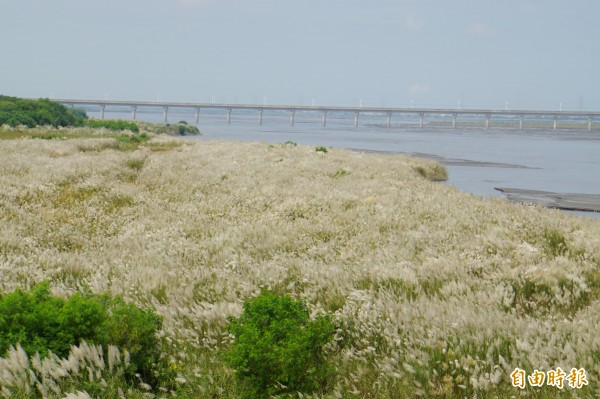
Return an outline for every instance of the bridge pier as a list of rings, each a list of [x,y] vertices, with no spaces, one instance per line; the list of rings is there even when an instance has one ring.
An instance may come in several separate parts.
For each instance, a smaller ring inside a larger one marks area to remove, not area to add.
[[[424,113],[420,113],[419,116],[420,120],[419,121],[419,127],[422,128],[423,128],[424,124]]]
[[[322,126],[325,127],[326,127],[327,121],[327,110],[324,110],[323,113],[322,122]]]
[[[132,108],[132,119],[135,120],[136,118],[137,105],[133,105]]]
[[[558,115],[556,114],[554,115],[553,130],[557,130],[557,123]]]
[[[522,114],[520,115],[519,124],[519,130],[522,130],[523,129],[524,115]]]
[[[387,117],[387,128],[390,128],[391,126],[391,119],[392,113],[390,112],[388,112]]]
[[[263,109],[260,109],[259,112],[259,125],[262,125],[263,123]]]
[[[458,113],[454,113],[453,115],[452,122],[452,128],[456,128],[457,114]]]
[[[102,104],[101,107],[101,119],[104,119],[105,113],[105,104]]]
[[[200,107],[197,107],[195,110],[195,123],[197,124],[199,123],[200,111]]]
[[[232,110],[233,109],[229,108],[227,114],[227,124],[229,125],[231,121],[231,114]]]
[[[169,107],[168,106],[164,106],[166,107],[163,107],[163,113],[164,119],[164,123],[167,124],[168,118],[168,111]]]
[[[490,114],[486,114],[485,129],[489,129],[491,116]]]
[[[294,126],[295,122],[295,110],[291,110],[291,115],[290,120],[291,126]]]
[[[593,117],[591,115],[588,119],[588,127],[587,125],[588,131],[591,131],[592,125],[592,121]]]
[[[356,128],[358,127],[359,117],[359,111],[356,111],[355,114],[354,123],[354,127]]]

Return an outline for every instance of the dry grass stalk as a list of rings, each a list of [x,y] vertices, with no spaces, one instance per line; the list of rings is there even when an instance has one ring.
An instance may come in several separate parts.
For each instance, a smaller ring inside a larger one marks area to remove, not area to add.
[[[541,208],[512,204],[500,199],[480,199],[421,177],[441,174],[437,163],[395,155],[357,153],[335,149],[323,154],[312,147],[203,141],[192,145],[166,146],[162,152],[143,147],[127,154],[104,145],[102,139],[56,141],[21,140],[0,142],[0,290],[7,291],[49,279],[56,294],[67,295],[87,284],[93,291],[119,294],[139,304],[154,306],[165,319],[163,335],[173,342],[172,359],[193,382],[197,359],[214,359],[214,351],[230,340],[224,329],[228,316],[239,314],[243,299],[265,288],[307,299],[314,308],[334,313],[347,326],[339,331],[344,345],[336,360],[340,373],[333,385],[334,394],[369,393],[373,398],[388,392],[423,393],[429,396],[514,394],[507,377],[514,367],[530,369],[585,367],[591,384],[585,392],[597,392],[600,373],[600,305],[600,223]],[[113,353],[107,367],[119,359]],[[96,146],[98,151],[81,151]]]

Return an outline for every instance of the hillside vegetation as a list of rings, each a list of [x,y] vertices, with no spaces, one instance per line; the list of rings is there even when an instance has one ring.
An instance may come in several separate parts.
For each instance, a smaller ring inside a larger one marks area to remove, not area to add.
[[[94,129],[105,129],[111,131],[127,131],[138,133],[140,129],[147,133],[160,134],[166,134],[175,136],[194,135],[200,134],[199,129],[193,125],[189,125],[186,121],[181,121],[176,124],[153,124],[149,123],[123,120],[107,120],[89,119],[84,109],[68,108],[63,105],[47,99],[32,100],[0,95],[0,126],[7,126],[15,128],[22,127],[32,128],[41,127],[46,130],[50,127],[58,128],[73,127],[88,127]]]
[[[63,127],[72,126],[83,126],[87,117],[84,111],[77,109],[69,109],[58,103],[46,99],[32,100],[0,95],[0,125],[18,126],[23,125],[28,127],[45,126]]]
[[[167,389],[184,398],[240,398],[235,372],[225,364],[244,364],[237,358],[226,363],[222,354],[236,342],[230,319],[242,315],[244,301],[266,291],[304,301],[312,319],[331,318],[336,336],[317,353],[328,364],[326,381],[315,387],[315,398],[502,397],[594,397],[600,394],[600,223],[537,207],[513,204],[501,199],[481,199],[436,182],[446,172],[435,162],[388,154],[374,154],[282,144],[222,142],[186,142],[158,137],[121,148],[114,138],[90,137],[61,140],[1,140],[0,150],[0,292],[9,293],[48,280],[52,293],[63,298],[84,291],[121,297],[162,317],[161,354],[177,384]],[[108,396],[141,397],[148,384],[116,385],[110,379],[108,360],[99,361],[97,347],[87,346],[72,347],[70,356],[91,370],[66,380],[49,376],[43,385],[51,398],[103,396],[85,389],[90,378],[105,381]],[[515,368],[544,371],[557,369],[585,368],[589,384],[577,389],[553,386],[514,388],[509,377]],[[0,360],[8,372],[0,373],[0,397],[8,390],[35,397],[36,388],[27,375],[35,356],[15,349]],[[150,394],[160,397],[170,393],[151,389]],[[120,371],[124,356],[110,368]],[[54,358],[55,370],[67,365]],[[111,348],[115,360],[123,348]]]

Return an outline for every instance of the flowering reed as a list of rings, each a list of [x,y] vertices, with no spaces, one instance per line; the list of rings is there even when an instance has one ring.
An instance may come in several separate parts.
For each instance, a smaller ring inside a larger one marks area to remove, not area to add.
[[[118,348],[109,345],[108,352],[109,356],[108,363],[104,360],[102,347],[91,345],[83,342],[78,346],[73,346],[68,356],[62,359],[52,353],[47,357],[43,358],[37,353],[30,356],[19,346],[10,348],[5,358],[0,358],[0,396],[4,398],[25,397],[61,398],[66,394],[68,398],[91,398],[87,392],[74,391],[84,384],[88,390],[102,392],[106,397],[117,392],[124,383],[124,372],[129,365],[129,355],[126,351],[120,352]],[[122,392],[120,396],[125,397]]]
[[[422,177],[442,173],[435,162],[387,154],[367,154],[335,149],[322,153],[312,147],[224,142],[174,142],[158,137],[132,151],[119,151],[108,138],[0,141],[0,293],[50,280],[53,293],[66,296],[87,286],[95,292],[119,294],[140,305],[151,306],[165,318],[161,335],[168,348],[169,361],[184,382],[181,393],[193,397],[234,397],[232,373],[218,361],[217,351],[231,341],[226,329],[228,316],[240,314],[242,301],[266,288],[309,301],[314,312],[328,311],[338,322],[337,343],[330,348],[337,372],[326,395],[333,397],[496,397],[509,397],[520,392],[510,384],[509,374],[515,369],[586,368],[590,384],[576,393],[581,396],[598,394],[600,367],[600,305],[600,223],[533,206],[512,204],[502,199],[482,199]],[[533,398],[561,394],[554,388],[528,388]],[[41,390],[39,383],[20,376],[20,389]],[[18,348],[2,361],[18,362]],[[3,389],[14,389],[4,380],[0,380]],[[49,393],[53,383],[40,383]],[[101,372],[107,373],[114,355]]]

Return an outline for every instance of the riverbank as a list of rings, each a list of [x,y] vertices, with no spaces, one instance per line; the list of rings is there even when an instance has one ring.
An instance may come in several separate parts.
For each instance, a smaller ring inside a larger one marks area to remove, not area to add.
[[[219,360],[218,351],[232,340],[226,332],[227,316],[240,314],[242,301],[266,288],[307,300],[314,311],[330,313],[338,322],[337,344],[330,348],[335,375],[326,388],[326,397],[512,397],[521,391],[510,384],[512,370],[586,369],[589,384],[576,393],[583,397],[598,393],[600,344],[597,333],[600,311],[600,223],[539,207],[513,204],[501,198],[481,199],[427,179],[428,172],[440,167],[436,162],[392,154],[360,153],[338,149],[315,151],[315,146],[210,141],[186,142],[159,137],[133,147],[114,147],[112,138],[0,141],[0,292],[49,280],[53,291],[64,296],[88,287],[94,292],[119,294],[140,305],[151,307],[164,317],[165,354],[185,382],[180,397],[235,397],[232,374]],[[573,389],[528,388],[531,397],[571,396]]]

